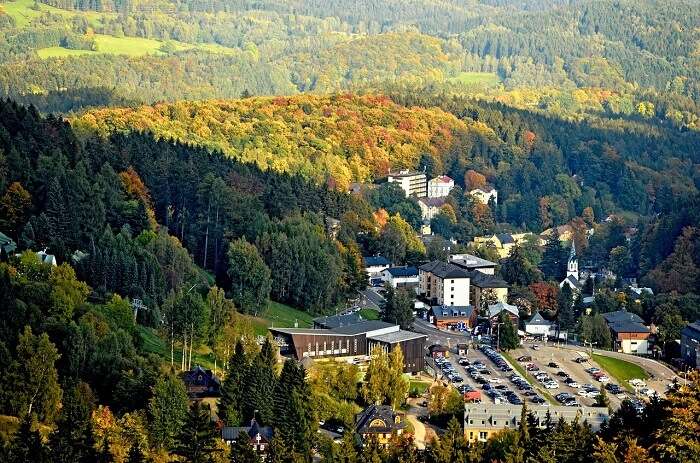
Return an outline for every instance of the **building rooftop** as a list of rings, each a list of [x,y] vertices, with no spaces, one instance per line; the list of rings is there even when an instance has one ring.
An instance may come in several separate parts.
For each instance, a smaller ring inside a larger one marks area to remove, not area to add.
[[[504,245],[509,244],[514,244],[515,240],[513,239],[512,235],[508,234],[498,234],[496,236],[500,242]]]
[[[250,426],[236,427],[223,427],[221,431],[221,436],[224,441],[230,442],[238,438],[238,436],[244,433],[248,435],[250,439],[255,439],[258,434],[260,434],[261,438],[268,442],[273,438],[273,431],[271,427],[267,426],[259,426],[255,420],[253,419]]]
[[[438,260],[422,265],[419,269],[433,274],[442,279],[449,278],[469,278],[469,273],[460,267],[451,263],[446,263]]]
[[[553,322],[547,321],[549,320],[544,319],[540,312],[536,312],[531,319],[526,322],[527,325],[540,325],[551,326]]]
[[[455,318],[468,318],[472,316],[474,310],[473,306],[469,305],[470,306],[433,306],[431,309],[434,316],[436,320],[447,320]]]
[[[365,267],[378,266],[390,266],[390,261],[386,257],[382,256],[369,256],[367,257],[363,257]]]
[[[682,335],[696,339],[700,339],[700,320],[689,324],[681,330],[681,335]]]
[[[390,328],[395,328],[395,332],[399,330],[398,325],[378,320],[364,320],[357,323],[350,325],[339,327],[331,330],[333,334],[355,335]]]
[[[420,175],[425,176],[424,172],[409,170],[411,169],[402,169],[402,170],[391,172],[388,173],[387,177],[398,178],[406,177],[419,176]]]
[[[465,428],[492,428],[496,429],[515,428],[519,423],[523,405],[501,404],[487,404],[465,404]],[[587,421],[596,431],[603,422],[608,420],[609,414],[606,407],[576,407],[535,405],[527,404],[527,412],[533,414],[539,425],[543,426],[549,413],[551,422],[555,423],[561,418],[570,422],[577,418],[582,421]]]
[[[333,329],[341,326],[345,326],[357,323],[363,320],[362,316],[357,312],[351,312],[346,314],[329,316],[318,317],[313,319],[314,324],[320,327],[329,329]]]
[[[633,322],[643,324],[644,320],[636,314],[625,310],[620,310],[602,314],[608,324],[618,323],[625,322]]]
[[[446,203],[446,199],[443,197],[420,197],[422,198],[418,198],[418,201],[424,204],[429,207],[441,207]]]
[[[510,312],[516,316],[519,316],[519,312],[517,307],[503,302],[499,302],[488,306],[489,318],[492,318],[497,315],[504,311]]]
[[[394,430],[403,428],[406,425],[400,419],[398,415],[394,412],[390,406],[382,405],[371,405],[356,416],[355,421],[356,430],[358,434],[375,433],[390,433]]]
[[[481,268],[494,268],[498,265],[495,263],[470,254],[456,254],[450,256],[450,262],[463,268],[470,270]]]
[[[454,180],[450,177],[446,175],[442,175],[434,178],[430,180],[430,182],[437,183],[452,183]]]
[[[369,339],[387,343],[392,344],[411,340],[415,339],[426,338],[428,337],[426,335],[414,332],[403,330],[393,332],[379,335],[370,336]]]
[[[480,288],[508,288],[509,286],[507,282],[497,276],[486,274],[477,270],[469,272],[472,286],[473,285]]]
[[[623,321],[609,324],[610,329],[616,333],[651,333],[650,329],[638,322]]]
[[[418,268],[411,266],[405,267],[396,267],[390,268],[386,270],[394,277],[405,277],[418,276]]]

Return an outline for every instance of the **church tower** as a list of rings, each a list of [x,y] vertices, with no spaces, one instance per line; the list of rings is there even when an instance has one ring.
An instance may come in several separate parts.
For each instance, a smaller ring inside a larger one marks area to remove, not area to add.
[[[574,241],[572,239],[572,244],[570,253],[567,265],[567,277],[572,276],[578,280],[579,278],[578,261],[576,256],[576,252],[575,245]]]

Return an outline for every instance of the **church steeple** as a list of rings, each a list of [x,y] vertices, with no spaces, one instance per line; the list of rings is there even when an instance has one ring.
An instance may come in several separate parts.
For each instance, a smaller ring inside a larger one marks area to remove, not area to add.
[[[578,264],[576,253],[575,243],[572,239],[572,244],[570,253],[569,258],[567,264],[567,276],[574,276],[578,280],[579,277]]]

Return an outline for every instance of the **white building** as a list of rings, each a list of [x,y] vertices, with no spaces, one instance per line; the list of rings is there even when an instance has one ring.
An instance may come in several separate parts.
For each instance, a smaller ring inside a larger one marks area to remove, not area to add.
[[[47,264],[53,266],[57,266],[57,261],[55,256],[50,254],[46,254],[46,249],[43,250],[36,253],[42,263]]]
[[[418,199],[418,204],[421,210],[421,214],[423,221],[428,222],[432,220],[436,216],[440,213],[441,208],[445,203],[445,198],[434,198],[422,197]]]
[[[394,267],[383,270],[383,281],[395,288],[416,288],[419,284],[419,273],[417,267],[408,266],[404,267]]]
[[[483,204],[488,204],[493,197],[494,203],[498,203],[498,195],[497,190],[493,189],[489,190],[478,189],[474,189],[468,192],[472,197],[478,201]]]
[[[536,312],[531,319],[525,322],[525,332],[534,336],[543,336],[541,337],[549,336],[551,331],[553,327],[553,323],[544,319],[540,313]]]
[[[406,170],[401,170],[397,172],[391,173],[387,176],[387,181],[391,183],[397,183],[402,189],[407,197],[412,196],[419,197],[423,197],[427,196],[427,179],[425,173],[421,172]]]
[[[570,255],[567,264],[567,275],[565,279],[559,284],[561,289],[565,284],[569,286],[573,292],[580,292],[583,285],[579,278],[578,261],[577,261],[575,245],[574,241],[572,239],[572,245]]]
[[[419,267],[419,293],[422,294],[431,301],[431,305],[446,306],[470,306],[470,278],[468,272],[464,269],[456,265],[439,261],[434,261]]]
[[[381,279],[383,276],[383,272],[390,267],[391,264],[389,260],[383,256],[370,256],[368,257],[363,257],[364,264],[365,270],[368,275],[368,278],[371,284],[373,279]]]
[[[428,192],[427,196],[431,198],[445,197],[449,195],[450,191],[454,188],[454,180],[448,176],[443,175],[432,179],[428,183]]]

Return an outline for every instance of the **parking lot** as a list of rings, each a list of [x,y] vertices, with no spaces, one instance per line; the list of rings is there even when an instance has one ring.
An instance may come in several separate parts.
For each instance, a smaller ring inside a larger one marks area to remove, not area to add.
[[[436,371],[447,380],[462,393],[473,390],[478,391],[482,401],[490,401],[495,403],[530,404],[539,404],[546,403],[546,399],[532,388],[526,379],[522,377],[508,365],[507,361],[491,347],[482,346],[478,349],[470,349],[467,355],[461,357],[456,354],[456,349],[450,353],[449,359],[435,359]]]
[[[535,374],[543,372],[557,383],[557,387],[548,390],[554,397],[563,392],[569,394],[581,405],[590,406],[594,404],[601,387],[605,387],[612,408],[618,408],[624,398],[631,396],[625,389],[625,385],[616,385],[615,379],[611,377],[583,351],[579,352],[573,350],[561,349],[551,346],[546,346],[536,343],[527,343],[522,347],[512,351],[511,356],[518,359],[522,359],[521,364],[526,369],[530,364],[533,368],[527,373],[534,378]]]

